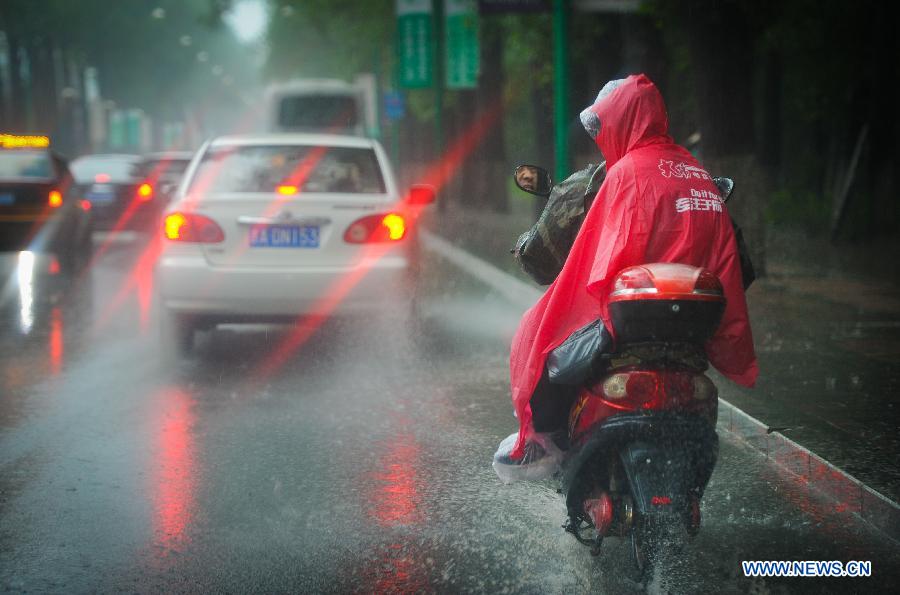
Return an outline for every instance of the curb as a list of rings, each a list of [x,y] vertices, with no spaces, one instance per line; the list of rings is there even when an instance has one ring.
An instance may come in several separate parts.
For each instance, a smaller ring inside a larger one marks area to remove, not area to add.
[[[768,426],[731,404],[719,398],[719,408],[718,427],[725,430],[761,454],[782,471],[798,479],[802,486],[815,491],[832,501],[837,512],[852,513],[896,542],[900,542],[900,505],[872,489],[856,478],[778,432],[769,430]]]
[[[796,478],[808,489],[814,490],[834,502],[836,511],[852,513],[894,541],[900,542],[900,505],[867,486],[859,480],[778,432],[770,432],[767,425],[720,398],[718,427],[725,430],[767,458],[774,466]],[[528,308],[544,293],[538,289],[428,231],[422,229],[421,236],[423,246],[484,283],[512,303]]]
[[[420,230],[420,237],[425,248],[437,254],[443,258],[487,285],[506,299],[516,305],[527,308],[534,304],[543,292],[526,282],[516,278],[502,270],[476,256],[460,248],[443,238],[425,230]]]

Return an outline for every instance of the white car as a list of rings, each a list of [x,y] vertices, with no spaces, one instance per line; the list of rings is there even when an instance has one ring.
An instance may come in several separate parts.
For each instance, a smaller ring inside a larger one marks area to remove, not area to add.
[[[191,349],[195,330],[210,328],[221,323],[285,321],[304,315],[381,311],[388,302],[409,298],[410,271],[414,265],[414,219],[423,206],[435,200],[433,188],[415,185],[402,197],[384,151],[378,141],[359,137],[313,134],[269,134],[220,137],[206,143],[195,156],[163,218],[163,246],[156,270],[160,301],[179,352]]]

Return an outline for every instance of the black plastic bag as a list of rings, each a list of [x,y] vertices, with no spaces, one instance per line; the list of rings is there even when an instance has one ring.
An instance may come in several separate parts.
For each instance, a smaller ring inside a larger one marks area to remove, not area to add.
[[[600,318],[599,319],[575,331],[561,344],[549,353],[546,364],[549,380],[552,384],[581,385],[598,372],[597,365],[601,359],[601,354],[613,353],[613,339]]]

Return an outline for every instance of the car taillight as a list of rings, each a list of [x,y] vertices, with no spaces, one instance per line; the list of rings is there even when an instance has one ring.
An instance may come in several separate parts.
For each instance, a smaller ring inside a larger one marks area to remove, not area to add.
[[[89,200],[83,199],[79,202],[79,203],[82,210],[84,211],[88,211],[92,208],[92,204]]]
[[[356,221],[348,227],[344,235],[344,240],[349,243],[358,244],[366,243],[399,241],[405,237],[407,228],[405,219],[401,215],[394,213],[384,215],[373,215],[365,217]]]
[[[166,216],[164,220],[164,230],[166,238],[173,241],[204,243],[218,243],[224,241],[224,233],[219,225],[209,218],[204,216],[191,213],[182,213],[176,212]]]
[[[55,208],[61,206],[63,202],[62,195],[58,190],[53,190],[49,192],[48,199],[48,203],[51,208]]]
[[[137,198],[142,201],[147,201],[152,199],[154,191],[152,185],[148,183],[143,183],[138,186],[137,191]]]

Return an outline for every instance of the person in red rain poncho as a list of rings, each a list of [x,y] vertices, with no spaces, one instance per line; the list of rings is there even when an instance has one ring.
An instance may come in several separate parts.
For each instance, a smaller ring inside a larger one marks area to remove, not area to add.
[[[607,298],[613,277],[625,267],[654,262],[682,263],[710,269],[723,283],[727,304],[719,329],[705,347],[710,363],[732,381],[751,388],[759,374],[742,283],[739,255],[732,224],[712,178],[686,149],[676,144],[668,134],[668,118],[661,94],[647,76],[640,74],[607,83],[591,106],[581,113],[581,121],[606,159],[608,173],[586,216],[560,275],[536,304],[524,315],[512,342],[510,364],[512,399],[520,427],[517,438],[508,437],[495,456],[495,464],[526,467],[545,459],[550,437],[563,432],[572,398],[559,397],[559,387],[546,382],[545,362],[547,354],[576,330],[600,317],[610,329]],[[518,474],[521,478],[538,479],[536,475]]]

